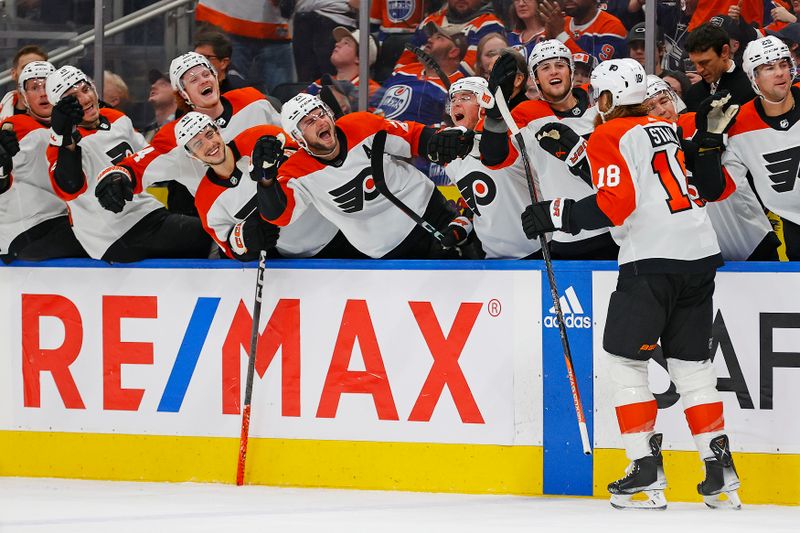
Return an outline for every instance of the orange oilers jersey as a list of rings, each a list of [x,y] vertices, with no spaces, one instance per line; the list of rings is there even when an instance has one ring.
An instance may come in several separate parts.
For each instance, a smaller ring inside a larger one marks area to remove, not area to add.
[[[618,262],[621,268],[627,265],[635,272],[677,272],[706,270],[721,265],[720,251],[714,231],[705,209],[690,200],[683,153],[677,133],[677,126],[661,119],[645,116],[614,119],[597,127],[588,142],[587,151],[599,207],[612,222],[611,235],[620,247]]]
[[[122,159],[145,146],[144,138],[134,128],[129,118],[120,112],[110,108],[100,108],[101,119],[97,129],[90,130],[78,127],[81,138],[78,144],[80,148],[84,181],[83,187],[74,194],[61,190],[54,178],[59,148],[51,145],[46,148],[51,184],[56,194],[66,202],[69,208],[74,234],[90,257],[100,259],[111,245],[148,214],[164,206],[147,192],[134,194],[132,200],[126,203],[121,213],[113,213],[103,208],[95,195],[96,177],[105,168],[119,163]]]
[[[564,32],[557,37],[574,53],[585,52],[597,58],[599,62],[616,58],[623,58],[628,56],[627,38],[627,31],[620,20],[607,12],[599,9],[597,15],[590,21],[583,25],[577,25],[571,17],[565,17],[565,25]]]
[[[8,252],[10,243],[19,235],[44,221],[66,215],[67,209],[65,202],[54,193],[49,180],[47,159],[45,155],[49,141],[49,129],[27,114],[13,115],[3,122],[12,124],[19,142],[20,150],[13,158],[13,167],[10,188],[0,195],[0,255]]]
[[[446,174],[458,188],[461,195],[474,214],[473,223],[474,230],[481,242],[487,258],[524,258],[540,250],[540,241],[536,239],[531,240],[527,238],[523,231],[520,218],[523,211],[531,203],[522,159],[516,142],[512,140],[509,149],[509,155],[504,162],[494,167],[487,167],[481,161],[479,147],[480,135],[476,135],[472,152],[464,159],[456,159],[445,167]]]
[[[228,144],[233,151],[236,159],[236,169],[230,178],[220,178],[212,170],[208,171],[201,181],[196,193],[195,202],[202,224],[209,234],[228,256],[233,258],[228,241],[229,234],[236,224],[252,216],[258,216],[256,193],[257,185],[249,176],[249,167],[251,163],[251,155],[256,142],[261,136],[268,135],[276,136],[282,132],[288,140],[285,147],[296,150],[297,146],[285,132],[276,126],[266,125],[249,128],[237,135]],[[309,257],[315,255],[331,241],[338,231],[336,227],[321,216],[313,207],[309,207],[298,220],[280,229],[280,233],[276,248],[284,257]]]
[[[206,170],[200,162],[188,156],[185,150],[177,146],[174,131],[179,119],[175,119],[162,127],[147,146],[121,161],[119,164],[129,169],[135,180],[135,191],[138,192],[155,183],[173,180],[182,183],[193,196]],[[214,119],[226,143],[239,133],[250,127],[263,124],[280,125],[280,115],[258,90],[248,87],[227,92],[222,95],[223,113]]]
[[[380,33],[413,33],[423,18],[425,5],[424,0],[373,0],[370,12],[370,23],[380,25]]]
[[[366,112],[355,112],[336,120],[336,129],[346,154],[341,165],[335,166],[320,161],[304,150],[297,151],[279,169],[278,182],[286,196],[286,209],[279,217],[269,221],[281,226],[296,222],[310,206],[315,207],[321,215],[339,228],[351,244],[364,254],[374,258],[382,257],[397,247],[415,227],[415,222],[382,195],[375,186],[370,163],[372,141],[375,133],[384,129],[388,132],[383,160],[386,184],[398,198],[420,216],[424,214],[434,192],[434,183],[410,164],[402,160],[418,155],[419,138],[425,126],[417,123],[390,121]]]

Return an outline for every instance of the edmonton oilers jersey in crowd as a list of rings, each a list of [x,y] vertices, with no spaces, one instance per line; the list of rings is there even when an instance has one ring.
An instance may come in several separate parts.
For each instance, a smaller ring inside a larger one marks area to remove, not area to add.
[[[508,32],[506,36],[508,41],[509,46],[519,51],[527,61],[534,47],[540,42],[547,38],[544,30],[529,38],[526,42],[522,42],[521,37],[521,32],[513,31]]]
[[[414,63],[396,69],[380,90],[374,96],[370,104],[378,109],[386,119],[404,121],[409,120],[428,125],[440,124],[443,119],[447,97],[447,90],[441,80],[433,73],[426,73],[422,64]],[[458,71],[450,75],[451,83],[464,75]]]
[[[373,0],[370,12],[370,23],[380,27],[379,36],[379,41],[383,41],[388,34],[406,34],[414,32],[424,16],[424,0]]]

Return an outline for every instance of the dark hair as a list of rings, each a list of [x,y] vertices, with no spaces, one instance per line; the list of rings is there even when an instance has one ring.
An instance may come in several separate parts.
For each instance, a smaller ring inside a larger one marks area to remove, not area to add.
[[[691,86],[691,82],[688,77],[684,72],[669,70],[663,70],[659,76],[660,78],[671,77],[677,80],[681,88],[682,96],[683,98],[689,90]]]
[[[213,30],[204,30],[196,35],[194,41],[194,48],[201,46],[207,45],[211,46],[214,52],[214,55],[221,59],[230,58],[232,54],[232,45],[230,40],[224,33]]]
[[[19,64],[20,58],[24,55],[30,54],[34,54],[38,55],[46,60],[48,59],[48,55],[46,51],[41,47],[37,45],[27,45],[20,48],[16,53],[13,59],[13,67],[16,68]]]
[[[517,16],[515,7],[515,3],[512,1],[509,6],[507,16],[508,22],[507,27],[509,27],[514,31],[521,31],[526,28],[525,23]],[[535,18],[539,19],[539,21],[543,26],[544,24],[541,18],[538,9],[534,11]],[[535,0],[538,8],[539,0]]]
[[[730,38],[728,33],[720,27],[708,23],[704,23],[688,34],[685,47],[687,53],[701,53],[711,49],[715,51],[717,55],[721,55],[725,45],[729,45]]]

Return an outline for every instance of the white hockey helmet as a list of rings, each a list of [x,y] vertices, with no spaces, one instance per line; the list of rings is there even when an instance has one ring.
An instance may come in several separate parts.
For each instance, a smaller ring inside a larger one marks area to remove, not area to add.
[[[173,89],[184,95],[184,86],[181,80],[183,76],[187,71],[196,66],[201,65],[206,67],[217,77],[217,73],[210,61],[204,56],[198,53],[191,51],[174,58],[170,64],[169,72],[170,80]]]
[[[530,77],[535,81],[535,72],[539,65],[545,61],[552,59],[562,59],[569,64],[571,76],[571,82],[574,75],[574,63],[573,54],[562,42],[557,39],[550,39],[539,42],[532,50],[528,60],[528,65]]]
[[[484,78],[476,76],[472,76],[462,78],[454,82],[449,89],[449,100],[457,93],[462,92],[470,92],[476,95],[479,106],[486,108],[490,108],[494,106],[494,98],[488,88],[488,81]]]
[[[792,78],[794,78],[796,66],[788,47],[784,42],[774,36],[769,36],[749,42],[745,50],[743,56],[742,67],[749,79],[754,92],[759,96],[763,96],[756,82],[756,70],[760,66],[783,59],[787,59],[790,64]]]
[[[649,100],[654,97],[664,92],[672,99],[675,108],[675,112],[678,114],[686,110],[686,105],[669,84],[661,78],[655,75],[649,74],[647,77],[647,90],[645,100]]]
[[[192,111],[181,117],[175,127],[176,144],[188,150],[187,144],[198,134],[203,131],[206,127],[211,126],[214,130],[218,129],[216,124],[209,116],[199,112]]]
[[[307,150],[307,144],[299,127],[300,121],[315,109],[319,108],[335,122],[335,118],[333,112],[319,97],[305,93],[300,93],[285,103],[282,108],[281,113],[281,128],[285,131],[303,148]]]
[[[57,69],[49,62],[45,61],[34,61],[27,64],[20,73],[18,79],[18,87],[20,94],[24,94],[25,90],[25,83],[31,79],[45,79]]]
[[[47,97],[52,105],[56,105],[68,90],[77,84],[82,82],[86,82],[94,89],[94,85],[89,77],[82,71],[76,67],[67,65],[60,68],[49,74],[46,81],[46,89]]]
[[[629,58],[607,60],[599,64],[592,73],[590,82],[593,101],[597,101],[602,93],[607,91],[611,94],[612,100],[611,107],[600,115],[604,117],[619,105],[635,105],[643,103],[647,94],[647,75],[643,66],[636,60]]]

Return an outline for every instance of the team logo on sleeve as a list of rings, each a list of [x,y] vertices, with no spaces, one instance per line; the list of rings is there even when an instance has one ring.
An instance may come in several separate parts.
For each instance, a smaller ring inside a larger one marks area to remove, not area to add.
[[[800,167],[800,146],[796,146],[784,150],[762,155],[766,163],[765,167],[769,173],[769,178],[773,183],[772,187],[776,192],[781,193],[790,191],[794,189]]]
[[[476,215],[481,216],[479,206],[487,206],[495,199],[497,191],[494,181],[485,173],[479,171],[470,172],[470,173],[456,181],[460,192],[470,208]]]
[[[378,107],[384,112],[384,118],[391,119],[400,116],[408,108],[411,101],[413,92],[410,86],[406,85],[396,85],[389,88],[385,93]]]
[[[409,19],[415,11],[415,0],[388,0],[387,5],[387,13],[389,21],[396,23],[403,22]]]
[[[332,196],[334,201],[341,210],[345,213],[355,213],[363,210],[365,202],[375,199],[379,196],[379,192],[376,187],[372,176],[370,168],[365,168],[352,180],[337,188],[328,192]]]

